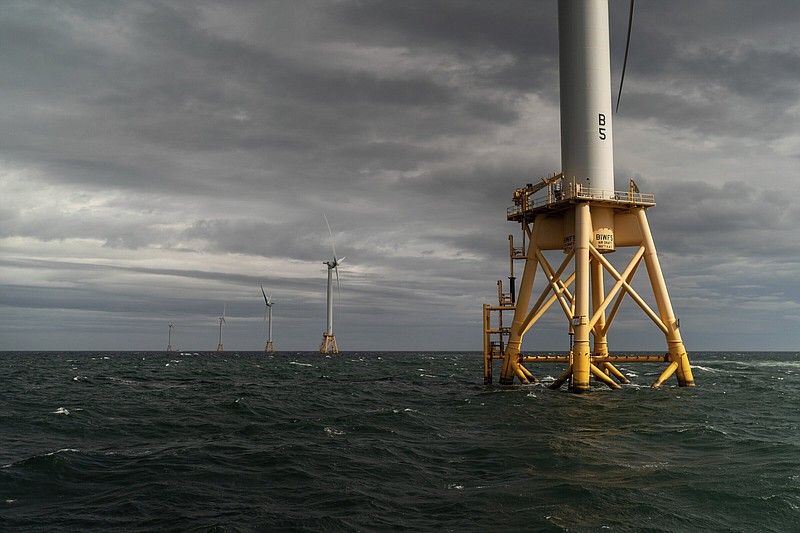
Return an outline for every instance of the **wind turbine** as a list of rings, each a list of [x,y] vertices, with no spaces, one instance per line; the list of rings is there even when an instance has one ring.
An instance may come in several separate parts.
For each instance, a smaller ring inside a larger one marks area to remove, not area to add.
[[[174,328],[174,325],[170,324],[168,326],[168,341],[167,352],[172,352],[173,350],[171,343],[171,333]]]
[[[219,352],[223,352],[224,350],[222,340],[222,327],[223,323],[226,323],[225,316],[226,308],[226,304],[224,304],[222,317],[219,317],[219,340],[218,345],[216,351]]]
[[[320,353],[338,353],[339,351],[333,329],[333,303],[332,286],[333,272],[336,272],[337,291],[339,287],[339,281],[338,266],[343,262],[345,258],[337,259],[331,228],[328,220],[324,213],[323,213],[330,236],[333,257],[332,260],[322,262],[328,266],[327,277],[327,318],[326,329],[323,335],[323,340],[320,346]]]
[[[268,353],[272,353],[275,351],[272,339],[272,307],[274,304],[271,294],[269,297],[266,295],[262,284],[261,289],[262,294],[264,297],[266,307],[265,312],[265,320],[267,319],[267,315],[269,320],[268,325],[268,338],[266,346],[264,351]]]

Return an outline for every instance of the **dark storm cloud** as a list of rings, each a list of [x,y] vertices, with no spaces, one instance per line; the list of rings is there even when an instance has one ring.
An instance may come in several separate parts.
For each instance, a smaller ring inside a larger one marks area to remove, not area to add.
[[[623,101],[624,114],[657,121],[659,126],[692,131],[705,135],[766,139],[776,139],[795,130],[794,122],[784,112],[800,103],[800,86],[796,83],[800,72],[800,53],[790,41],[800,10],[792,3],[704,2],[659,3],[637,8],[633,31],[631,51]]]
[[[765,257],[793,259],[800,256],[800,240],[783,238],[793,233],[800,218],[800,209],[791,198],[781,195],[776,189],[738,182],[728,182],[721,185],[715,185],[702,182],[678,182],[659,190],[657,196],[659,205],[666,209],[654,210],[652,216],[658,225],[661,244],[674,253],[691,255],[706,254],[719,258],[740,257]]]
[[[307,334],[324,320],[324,285],[330,242],[322,213],[329,215],[338,254],[349,257],[342,267],[341,327],[359,331],[359,339],[397,339],[396,324],[413,324],[431,346],[453,348],[434,328],[469,323],[479,344],[479,304],[496,298],[496,281],[508,275],[508,234],[520,231],[504,219],[514,189],[559,169],[557,1],[436,1],[191,2],[150,0],[139,2],[6,2],[0,12],[0,121],[0,194],[11,199],[0,209],[4,311],[26,310],[13,331],[27,331],[24,321],[69,320],[80,332],[88,320],[112,328],[161,326],[162,317],[215,317],[226,300],[232,313],[259,322],[262,312],[258,282],[280,295],[282,309],[303,349],[316,347]],[[800,3],[684,1],[638,3],[621,112],[615,119],[617,174],[636,176],[642,190],[656,192],[658,205],[649,215],[675,303],[687,323],[734,306],[751,310],[754,323],[770,304],[788,316],[799,298],[790,281],[798,271],[794,227],[800,215],[787,194],[800,152],[798,128],[800,56],[794,43]],[[627,2],[611,2],[613,85],[618,86],[627,20]],[[460,348],[476,347],[472,340],[461,340]]]
[[[553,23],[556,11],[556,2],[538,2],[508,1],[492,5],[477,1],[411,2],[378,1],[374,2],[348,2],[337,5],[333,11],[341,22],[351,28],[353,37],[361,42],[408,47],[412,50],[435,50],[461,57],[465,63],[478,62],[478,57],[487,56],[500,59],[503,54],[510,56],[510,63],[482,77],[476,73],[476,82],[480,84],[497,85],[523,92],[542,91],[551,97],[557,95],[557,84],[553,82],[557,75],[557,33]],[[340,35],[336,39],[347,38]]]
[[[336,145],[364,146],[364,138],[379,132],[389,140],[381,144],[388,166],[375,169],[397,169],[400,160],[414,161],[408,157],[410,150],[433,152],[418,146],[430,138],[476,130],[482,123],[509,124],[518,118],[512,102],[467,96],[458,86],[447,86],[423,76],[396,78],[353,69],[311,67],[202,30],[198,13],[188,4],[178,8],[157,4],[141,4],[130,13],[93,14],[88,23],[124,23],[123,48],[102,49],[103,42],[77,41],[64,21],[81,13],[48,12],[31,38],[16,42],[6,61],[19,67],[31,53],[41,56],[42,68],[25,68],[40,78],[28,78],[27,83],[48,91],[41,96],[44,103],[70,109],[69,113],[45,112],[36,123],[21,124],[30,117],[19,118],[14,136],[5,146],[19,146],[12,156],[22,163],[32,161],[48,170],[48,179],[63,179],[75,183],[138,188],[145,183],[156,188],[168,188],[182,178],[175,162],[162,157],[170,149],[182,150],[188,158],[192,153],[261,152],[261,161],[271,168],[296,167],[295,158],[305,153],[309,169],[317,162],[328,170],[332,159],[341,165],[341,174],[358,170],[337,158]],[[321,169],[296,171],[282,180],[317,179]],[[28,32],[31,22],[21,21],[9,34]],[[61,71],[44,68],[45,60],[60,65]],[[56,144],[44,129],[60,136]],[[55,35],[49,35],[49,25],[59,28]],[[202,183],[204,176],[195,176],[194,184]],[[59,61],[62,53],[73,61]],[[397,155],[391,155],[388,148],[396,147]]]
[[[510,52],[517,56],[534,55],[549,58],[557,53],[557,43],[552,40],[556,33],[552,21],[556,11],[556,2],[507,1],[491,6],[477,0],[467,1],[451,0],[431,3],[423,0],[415,0],[407,2],[394,2],[390,0],[379,1],[345,2],[333,5],[333,13],[351,29],[361,42],[416,47],[445,48],[455,54],[474,53],[488,50]]]

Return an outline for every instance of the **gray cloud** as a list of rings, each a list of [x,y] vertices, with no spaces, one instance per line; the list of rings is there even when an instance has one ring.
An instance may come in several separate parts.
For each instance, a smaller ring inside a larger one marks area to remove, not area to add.
[[[225,304],[231,313],[229,349],[258,349],[264,337],[259,283],[276,294],[276,323],[286,349],[315,349],[324,324],[325,275],[331,246],[322,213],[327,213],[343,264],[336,327],[343,349],[480,349],[480,304],[496,298],[496,280],[507,277],[507,235],[519,230],[504,219],[513,189],[559,169],[558,80],[556,2],[395,2],[391,1],[233,2],[7,2],[0,14],[0,99],[0,195],[7,200],[0,208],[0,347],[11,349],[160,349],[165,322],[180,323],[185,348],[210,349],[216,345],[216,318]],[[800,214],[791,197],[800,148],[798,75],[800,59],[794,39],[798,7],[794,2],[683,1],[638,5],[621,112],[615,118],[617,185],[633,175],[643,191],[655,192],[658,205],[649,214],[672,295],[690,348],[785,349],[796,345],[798,250],[795,228]],[[659,348],[662,340],[644,333],[635,309],[620,330],[619,349]],[[628,8],[611,2],[613,84],[618,85]],[[563,348],[563,333],[538,331],[531,342],[549,349]]]

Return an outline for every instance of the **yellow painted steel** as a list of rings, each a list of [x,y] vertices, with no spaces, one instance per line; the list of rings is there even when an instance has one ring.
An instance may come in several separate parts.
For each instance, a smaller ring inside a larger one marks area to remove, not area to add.
[[[520,357],[521,362],[545,363],[556,362],[564,362],[569,363],[569,356],[535,356],[528,355]]]
[[[666,333],[671,363],[677,364],[676,374],[680,386],[691,386],[695,385],[688,358],[678,327],[678,323],[675,317],[658,258],[655,246],[646,216],[644,208],[638,208],[634,210],[637,217],[646,250],[644,257],[656,301],[662,318],[668,329]],[[663,380],[654,384],[659,387]]]
[[[607,374],[610,374],[617,378],[619,382],[627,384],[631,381],[623,374],[610,362],[606,361],[601,361],[603,362],[598,362],[600,368],[606,371]]]
[[[668,378],[672,376],[678,368],[679,364],[677,361],[672,361],[670,364],[653,384],[654,387],[658,387],[662,385]]]
[[[618,389],[622,387],[609,377],[601,370],[595,365],[591,364],[590,366],[591,372],[594,375],[608,386],[613,389]]]
[[[604,285],[604,271],[601,263],[596,258],[592,257],[590,262],[591,274],[592,314],[589,324],[594,338],[593,351],[593,357],[602,357],[608,355],[607,338],[607,331],[605,327],[606,318],[605,314],[605,310],[608,304],[604,302],[605,298]]]
[[[339,353],[339,351],[335,336],[334,334],[329,335],[324,333],[323,336],[323,340],[321,344],[319,353],[324,354],[335,354]]]
[[[509,337],[502,365],[500,379],[500,384],[512,384],[516,372],[522,338],[523,322],[528,306],[538,264],[535,255],[531,256],[531,250],[535,248],[541,225],[536,223],[545,219],[547,215],[538,215],[535,220],[533,229],[530,235],[530,242],[523,273],[518,293]]]
[[[563,374],[560,375],[550,386],[551,389],[558,389],[571,377],[573,368],[572,369],[572,365],[569,365]]]
[[[580,202],[574,207],[575,223],[575,241],[574,245],[575,255],[575,309],[572,323],[574,334],[572,372],[569,387],[573,392],[582,392],[588,390],[590,386],[590,359],[591,355],[590,330],[588,319],[590,303],[590,290],[589,249],[592,229],[591,224],[590,206],[588,202]]]
[[[518,367],[522,372],[528,380],[530,382],[532,382],[537,383],[539,380],[533,376],[533,374],[526,368],[521,364],[518,364]]]
[[[613,267],[611,273],[617,280],[615,284],[609,291],[607,295],[603,299],[603,289],[601,285],[599,288],[593,287],[597,292],[597,298],[602,301],[595,307],[593,315],[589,324],[599,330],[604,338],[607,332],[606,318],[604,313],[613,298],[623,286],[630,287],[630,279],[628,279],[638,264],[644,252],[644,247],[640,247],[637,251],[622,274],[617,274]],[[602,284],[602,268],[612,266],[606,261],[604,264],[601,257],[594,257],[593,265],[596,265],[600,272],[597,276]],[[612,309],[612,315],[616,314],[615,309]]]
[[[493,366],[492,361],[492,354],[490,349],[491,345],[491,336],[490,332],[491,328],[491,313],[488,304],[483,304],[483,321],[484,329],[483,342],[484,364],[484,384],[491,384],[493,376],[492,375]]]
[[[523,246],[516,249],[510,236],[510,281],[514,281],[514,260],[525,262],[516,300],[498,288],[499,306],[484,305],[484,383],[492,384],[494,359],[502,359],[499,384],[528,383],[536,381],[534,374],[521,364],[567,363],[567,369],[550,386],[556,389],[568,381],[571,392],[582,392],[590,389],[592,378],[615,389],[630,381],[614,364],[653,363],[668,364],[651,386],[660,387],[674,374],[680,386],[695,386],[692,371],[669,296],[646,215],[646,209],[655,205],[653,197],[633,189],[608,195],[594,195],[591,189],[567,186],[565,178],[552,179],[538,189],[546,189],[542,200],[534,198],[529,187],[515,191],[515,206],[508,210],[508,220],[520,222],[523,232]],[[665,336],[668,352],[661,355],[615,355],[610,352],[608,335],[625,299],[634,302]],[[569,355],[545,355],[521,354],[522,339],[557,300],[564,315],[571,341]],[[655,305],[653,309],[632,285],[638,267],[644,263]],[[635,247],[632,257],[620,272],[609,259],[613,251],[623,248]],[[530,306],[536,274],[541,267],[545,283],[534,304]],[[558,268],[554,269],[544,251],[563,249],[565,256]],[[503,312],[513,312],[510,326],[503,325]],[[604,277],[609,276],[615,281],[606,293]],[[492,313],[500,314],[499,326],[492,325]]]

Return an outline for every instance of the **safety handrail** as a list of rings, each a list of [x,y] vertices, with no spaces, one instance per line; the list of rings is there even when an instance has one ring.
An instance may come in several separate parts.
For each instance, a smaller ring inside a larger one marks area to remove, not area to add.
[[[572,186],[565,188],[550,184],[545,188],[546,193],[531,199],[532,194],[528,194],[524,189],[520,189],[521,195],[515,195],[515,204],[507,209],[507,216],[513,216],[537,208],[556,205],[575,200],[585,199],[590,200],[595,199],[611,201],[616,201],[627,204],[654,204],[654,194],[634,192],[630,190],[624,191],[612,191],[587,187],[578,185],[573,188]]]

